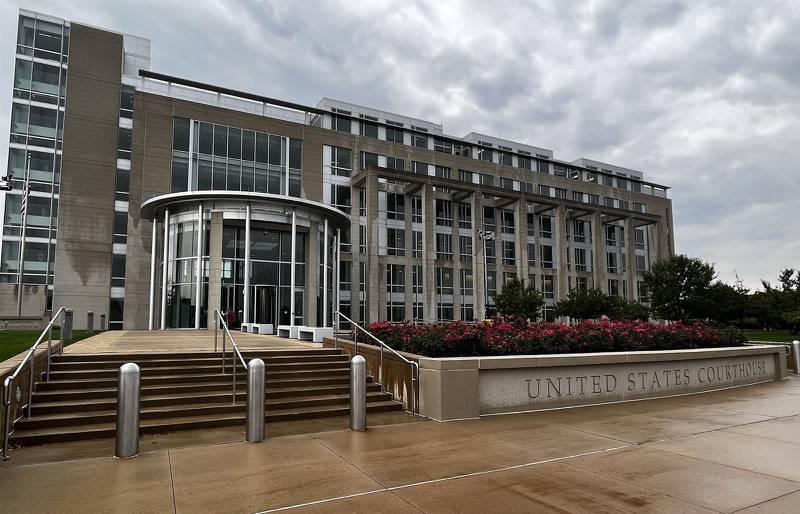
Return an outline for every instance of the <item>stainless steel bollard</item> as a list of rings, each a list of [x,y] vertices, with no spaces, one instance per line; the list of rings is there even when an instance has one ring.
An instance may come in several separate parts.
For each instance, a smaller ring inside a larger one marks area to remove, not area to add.
[[[126,363],[119,368],[119,374],[117,404],[116,431],[115,458],[127,458],[136,456],[139,452],[140,391],[141,391],[140,368],[136,363]]]
[[[363,356],[357,355],[351,359],[350,374],[350,429],[354,431],[366,431],[366,362]]]
[[[248,362],[247,371],[246,424],[246,442],[253,443],[263,441],[265,437],[265,364],[263,360],[259,358],[254,358]]]
[[[94,315],[93,311],[88,311],[87,314],[87,332],[89,333],[93,333],[94,331]]]
[[[67,343],[71,342],[73,334],[73,313],[72,309],[65,309],[64,311],[61,329],[61,335],[62,347]]]
[[[792,355],[794,366],[794,374],[800,374],[800,341],[794,340],[791,344],[792,351]]]
[[[99,330],[101,331],[105,331],[106,329],[106,317],[105,313],[101,313],[100,315]]]

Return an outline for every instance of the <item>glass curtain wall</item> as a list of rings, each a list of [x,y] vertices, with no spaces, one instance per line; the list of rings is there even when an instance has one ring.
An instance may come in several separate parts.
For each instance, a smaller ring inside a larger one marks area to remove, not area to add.
[[[291,248],[291,232],[251,227],[250,321],[257,323],[271,323],[275,326],[289,324],[290,318]],[[222,309],[227,312],[233,309],[235,316],[228,317],[237,328],[243,319],[244,297],[244,272],[245,228],[226,224],[223,228],[222,260]],[[304,302],[306,271],[306,234],[298,233],[296,238],[295,299],[295,324],[304,325]]]
[[[22,218],[20,211],[25,181],[29,177],[31,191],[29,197],[23,279],[24,283],[52,285],[53,281],[63,127],[69,41],[69,25],[23,15],[19,17],[14,77],[7,175],[11,177],[12,190],[5,194],[5,211],[3,215],[3,242],[0,251],[0,282],[16,282],[19,269],[19,237],[21,233]]]
[[[181,118],[174,118],[171,187],[172,192],[203,190],[251,191],[282,195],[286,193],[287,182],[287,158],[288,162],[288,196],[301,197],[302,140],[288,139],[288,156],[286,150],[287,137]]]
[[[198,225],[196,221],[170,223],[169,232],[168,258],[167,309],[167,327],[172,328],[194,328],[195,324],[196,287],[197,271],[197,251]],[[202,263],[202,271],[201,314],[200,327],[207,327],[207,316],[209,249],[209,230],[206,225],[203,236],[204,244]]]

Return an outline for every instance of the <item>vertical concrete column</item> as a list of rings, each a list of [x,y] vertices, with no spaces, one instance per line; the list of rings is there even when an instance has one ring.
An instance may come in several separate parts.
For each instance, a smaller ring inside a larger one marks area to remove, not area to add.
[[[462,320],[461,311],[463,302],[463,298],[461,292],[462,288],[461,275],[461,271],[464,267],[460,255],[460,238],[461,230],[459,226],[459,203],[452,201],[452,208],[453,217],[452,236],[453,262],[453,320]]]
[[[296,210],[292,208],[291,227],[291,236],[290,277],[290,326],[294,326],[296,313],[295,310],[295,298],[296,276],[296,250],[297,228]]]
[[[223,213],[220,211],[211,211],[209,237],[209,272],[208,307],[207,325],[209,329],[214,328],[214,317],[213,313],[215,309],[221,309],[222,264]]]
[[[565,206],[562,204],[557,207],[555,211],[555,216],[554,239],[555,243],[554,254],[557,259],[556,268],[558,272],[557,277],[557,284],[556,299],[560,300],[566,297],[569,292],[568,287],[568,280],[567,257],[569,250],[568,242],[566,239],[566,224],[568,220]]]
[[[251,239],[250,235],[251,229],[251,208],[249,203],[247,203],[246,208],[245,233],[244,264],[243,316],[242,317],[244,323],[250,323],[250,266],[251,244]]]
[[[150,261],[150,276],[149,299],[148,326],[148,330],[154,330],[155,304],[155,297],[157,250],[157,232],[158,226],[157,219],[154,218],[152,222],[152,228]]]
[[[432,186],[429,184],[425,184],[422,189],[423,227],[423,234],[422,238],[423,250],[423,273],[424,277],[423,292],[423,315],[426,321],[435,320],[437,311],[435,272],[435,249],[434,226],[435,222],[434,215],[434,202]]]
[[[605,241],[604,233],[603,218],[598,210],[592,216],[591,222],[592,224],[592,233],[594,256],[593,276],[595,284],[595,288],[600,288],[608,294],[607,273],[607,265]]]
[[[160,327],[162,331],[166,328],[166,303],[168,280],[168,268],[169,246],[169,210],[165,208],[164,217],[163,252],[162,255],[162,272],[161,295],[161,304]]]
[[[517,275],[520,280],[525,280],[527,284],[528,272],[527,247],[527,203],[523,198],[516,202],[515,214],[516,220],[516,259]]]
[[[413,320],[413,304],[414,300],[413,287],[413,267],[415,263],[413,256],[413,227],[411,209],[412,201],[411,196],[404,195],[405,223],[405,256],[404,260],[406,273],[405,274],[405,320]]]
[[[201,202],[198,207],[197,216],[198,216],[197,229],[196,262],[196,268],[195,285],[196,289],[195,294],[195,317],[194,328],[199,330],[200,326],[203,274],[202,264],[203,236],[204,233],[203,206]]]
[[[624,221],[625,243],[626,267],[626,276],[628,292],[628,300],[637,300],[636,266],[635,251],[635,231],[632,217],[626,217]]]
[[[334,281],[333,280],[334,310],[337,313],[340,309],[340,281],[341,245],[341,229],[337,228],[336,230],[335,253],[335,257],[333,265]],[[338,333],[339,326],[337,323],[336,330]]]
[[[319,293],[320,280],[319,273],[320,266],[319,257],[320,249],[324,252],[323,260],[325,265],[330,262],[331,244],[326,236],[321,249],[319,240],[320,234],[320,228],[318,222],[311,222],[308,234],[308,246],[306,254],[306,275],[305,316],[305,326],[316,326],[320,317],[317,308],[317,301]],[[322,326],[330,326],[331,319],[327,315],[326,305],[328,299],[326,293],[323,296],[322,309],[323,307]],[[325,266],[323,279],[324,291],[327,292],[328,283],[327,278],[327,266]]]
[[[367,234],[367,280],[366,301],[369,320],[373,322],[385,318],[385,304],[380,306],[378,292],[375,285],[380,283],[378,255],[378,226],[377,222],[378,214],[378,179],[375,173],[367,172],[366,184],[367,206],[366,226]],[[384,315],[379,314],[382,306]]]
[[[329,245],[329,230],[328,219],[325,217],[323,228],[323,279],[322,310],[323,308],[322,318],[324,327],[328,326],[328,283]],[[315,237],[311,239],[318,240],[318,235],[317,231],[314,231]]]
[[[480,193],[474,192],[471,196],[469,201],[471,206],[472,218],[473,253],[472,266],[473,273],[474,307],[475,315],[477,319],[484,319],[486,310],[486,293],[484,285],[485,268],[484,266],[485,248],[483,240],[479,238],[478,231],[483,228],[483,210]]]

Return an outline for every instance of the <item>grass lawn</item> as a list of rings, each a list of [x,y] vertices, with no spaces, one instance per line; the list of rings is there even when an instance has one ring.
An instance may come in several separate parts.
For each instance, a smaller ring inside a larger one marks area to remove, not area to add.
[[[4,361],[20,353],[28,350],[33,344],[41,332],[36,330],[5,330],[0,332],[0,362]],[[73,336],[72,343],[86,338],[91,335],[85,330],[73,330]],[[53,332],[53,340],[57,340],[60,334],[60,330],[54,327]],[[46,337],[38,348],[46,348],[47,342]],[[95,332],[93,335],[99,332]]]
[[[771,331],[752,329],[745,329],[744,332],[747,337],[750,341],[786,342],[790,342],[794,340],[800,340],[800,335],[791,335],[787,330],[775,330]]]

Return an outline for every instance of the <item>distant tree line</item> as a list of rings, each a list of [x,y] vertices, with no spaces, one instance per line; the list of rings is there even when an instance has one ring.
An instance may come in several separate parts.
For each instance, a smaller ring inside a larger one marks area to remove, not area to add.
[[[677,255],[655,263],[643,277],[649,296],[649,307],[614,296],[607,295],[601,289],[574,290],[555,305],[555,315],[579,319],[595,319],[605,316],[613,320],[645,320],[651,317],[672,321],[712,320],[722,324],[745,328],[784,329],[795,335],[800,329],[800,270],[789,268],[780,271],[777,286],[762,279],[763,291],[752,292],[738,283],[731,285],[718,280],[714,265],[686,255]],[[495,304],[501,314],[514,315],[534,321],[539,317],[544,300],[541,294],[523,281],[513,279],[496,295]]]

